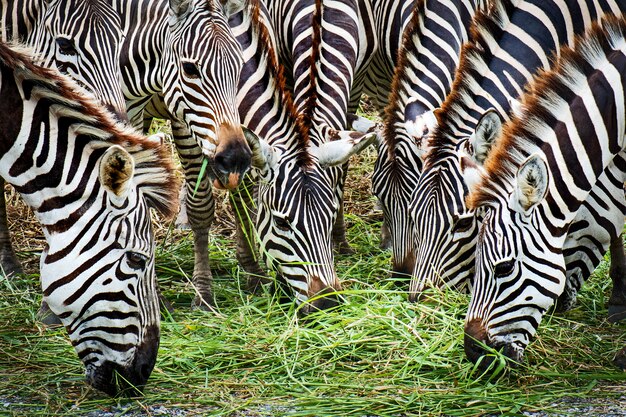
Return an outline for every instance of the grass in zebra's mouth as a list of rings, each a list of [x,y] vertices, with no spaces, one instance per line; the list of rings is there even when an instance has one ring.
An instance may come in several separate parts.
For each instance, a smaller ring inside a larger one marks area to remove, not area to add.
[[[357,415],[364,416],[519,414],[523,411],[551,410],[560,413],[568,399],[591,396],[601,403],[616,402],[623,393],[626,375],[611,366],[612,354],[626,344],[626,324],[610,325],[607,321],[606,303],[610,287],[605,263],[581,293],[576,308],[565,314],[548,316],[526,354],[526,363],[516,370],[507,370],[493,377],[478,375],[463,354],[463,316],[469,297],[452,291],[433,292],[429,303],[410,304],[401,285],[388,279],[389,253],[378,249],[381,214],[375,210],[368,177],[376,154],[372,148],[353,160],[346,193],[348,237],[357,254],[337,257],[338,276],[343,280],[345,304],[333,311],[316,313],[306,323],[297,319],[292,304],[281,305],[269,291],[257,297],[243,291],[245,280],[234,259],[233,224],[226,193],[217,193],[218,222],[211,237],[210,249],[218,314],[189,310],[192,294],[190,282],[193,259],[191,232],[175,230],[168,224],[157,223],[157,273],[165,296],[175,305],[175,312],[163,316],[161,345],[156,365],[142,399],[110,399],[87,387],[83,380],[83,369],[63,329],[44,329],[34,318],[40,299],[37,252],[42,248],[35,227],[12,196],[8,203],[27,223],[19,222],[17,245],[31,275],[9,279],[0,278],[0,415],[66,415],[95,417],[120,415],[319,416]]]

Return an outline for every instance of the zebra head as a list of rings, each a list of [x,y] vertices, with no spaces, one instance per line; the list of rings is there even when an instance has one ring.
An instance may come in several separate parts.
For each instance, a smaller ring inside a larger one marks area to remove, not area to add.
[[[392,278],[402,280],[408,280],[413,270],[415,255],[414,256],[413,239],[408,235],[414,229],[408,206],[417,185],[422,165],[419,148],[409,136],[401,140],[397,140],[397,132],[390,132],[387,128],[383,132],[384,140],[378,144],[378,152],[372,177],[372,194],[378,198],[383,214],[385,223],[389,229],[391,241],[393,267],[392,272]]]
[[[373,142],[377,133],[363,134],[355,132],[344,132],[328,129],[326,134],[334,139],[319,146],[309,145],[308,149],[298,146],[286,146],[279,144],[272,146],[255,137],[249,141],[253,146],[253,163],[260,171],[258,198],[257,231],[259,236],[262,256],[269,267],[277,270],[280,278],[290,288],[298,304],[303,304],[299,311],[303,316],[315,311],[331,307],[337,304],[336,292],[342,289],[334,268],[332,230],[338,207],[338,202],[335,190],[341,174],[337,168],[346,162],[351,155],[359,152]],[[246,135],[251,136],[252,132],[246,131]]]
[[[480,220],[472,209],[467,208],[466,199],[470,186],[478,181],[483,170],[483,163],[493,143],[502,131],[502,122],[497,112],[491,108],[481,117],[473,134],[467,139],[462,139],[453,145],[435,146],[426,158],[424,168],[410,204],[410,210],[414,226],[413,236],[415,251],[415,261],[409,293],[410,300],[415,301],[419,299],[423,291],[429,288],[440,288],[445,285],[462,289],[469,285],[474,271],[475,247]],[[433,140],[444,133],[437,131]]]
[[[97,175],[90,176],[88,192],[69,207],[64,207],[65,213],[72,207],[78,211],[52,225],[43,224],[47,239],[47,247],[40,258],[41,280],[45,300],[66,328],[73,346],[85,366],[86,379],[90,385],[111,395],[122,393],[132,395],[140,393],[155,364],[160,338],[160,318],[154,264],[155,247],[151,224],[150,207],[156,208],[162,213],[170,215],[174,210],[163,190],[167,189],[175,195],[175,190],[168,182],[175,181],[160,144],[145,142],[125,143],[123,147],[102,141],[84,148],[84,153],[90,153]],[[54,207],[47,209],[40,207],[37,211],[46,221],[54,216]]]
[[[499,350],[516,364],[521,361],[526,347],[535,333],[544,314],[563,291],[566,279],[564,258],[561,250],[563,237],[558,243],[547,231],[548,227],[542,219],[544,209],[537,207],[544,201],[550,180],[547,165],[539,155],[531,155],[519,168],[512,185],[502,184],[490,191],[492,195],[488,199],[472,201],[473,193],[469,198],[471,206],[484,211],[476,249],[476,270],[471,300],[465,322],[465,352],[470,360],[477,362],[487,353],[484,345]],[[489,357],[479,363],[484,369],[492,361]]]
[[[234,37],[228,24],[226,13],[234,13],[243,5],[235,0],[230,0],[223,6],[214,0],[170,0],[169,41],[164,57],[166,62],[163,66],[164,100],[171,114],[179,120],[183,121],[209,161],[215,180],[213,184],[218,188],[232,189],[239,185],[251,163],[251,152],[241,129],[236,97],[243,58],[240,45]]]
[[[48,245],[41,257],[41,280],[45,299],[54,313],[62,320],[79,357],[85,365],[87,381],[94,387],[111,395],[119,393],[134,394],[144,386],[153,368],[158,350],[160,330],[159,311],[154,268],[154,242],[149,207],[156,207],[166,214],[171,211],[164,206],[167,198],[153,187],[171,188],[164,180],[172,180],[172,175],[154,162],[155,156],[162,157],[156,145],[136,143],[123,148],[117,145],[105,146],[101,143],[88,150],[100,156],[95,163],[98,173],[93,194],[85,197],[94,202],[72,221],[55,228],[45,227]]]
[[[37,50],[41,66],[54,67],[73,78],[77,83],[91,92],[120,120],[127,120],[125,100],[121,88],[120,47],[122,36],[120,15],[112,9],[111,0],[50,0],[46,2],[40,17],[31,32],[27,43]]]

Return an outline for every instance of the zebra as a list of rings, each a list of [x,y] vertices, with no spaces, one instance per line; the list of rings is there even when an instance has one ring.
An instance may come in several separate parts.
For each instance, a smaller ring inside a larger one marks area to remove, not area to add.
[[[246,135],[252,137],[253,163],[258,185],[258,200],[255,230],[259,240],[261,256],[270,267],[277,270],[279,282],[285,285],[299,305],[299,312],[303,315],[335,305],[341,285],[334,269],[332,250],[332,228],[335,218],[336,203],[334,191],[336,179],[326,174],[332,167],[343,164],[350,156],[368,146],[375,138],[376,134],[362,134],[328,129],[326,133],[336,140],[315,145],[310,135],[311,125],[310,111],[299,112],[287,86],[287,81],[279,63],[268,13],[261,0],[248,0],[242,11],[232,17],[230,23],[243,51],[245,61],[238,92],[239,109],[243,124],[247,127]],[[235,200],[236,212],[242,212],[250,202],[247,193],[238,193]],[[249,217],[244,215],[239,235],[253,235],[253,226]],[[312,65],[309,76],[313,80],[318,78]],[[238,250],[251,250],[249,245],[238,245]],[[318,31],[319,20],[315,19],[314,31]],[[249,259],[253,259],[254,253],[248,253]]]
[[[410,277],[414,263],[414,254],[410,237],[412,228],[409,206],[412,194],[418,184],[423,158],[419,141],[426,141],[427,132],[434,128],[433,110],[439,107],[451,89],[462,45],[469,38],[469,27],[476,13],[487,8],[487,1],[473,0],[423,0],[417,4],[406,27],[393,80],[390,102],[386,109],[382,136],[372,178],[372,192],[377,197],[383,211],[384,222],[389,228],[393,259],[392,277],[396,279]]]
[[[17,190],[40,222],[47,244],[41,255],[40,274],[44,299],[61,320],[80,359],[84,364],[87,383],[111,396],[121,392],[136,394],[146,382],[154,366],[159,344],[160,325],[154,266],[154,242],[149,207],[166,216],[172,216],[176,210],[178,184],[169,152],[163,147],[161,137],[145,138],[115,121],[114,115],[106,111],[96,99],[58,71],[35,66],[19,46],[15,51],[0,42],[0,58],[2,99],[0,103],[0,175]]]
[[[209,228],[214,218],[214,202],[211,188],[232,189],[238,186],[251,164],[251,151],[241,128],[236,99],[239,77],[243,63],[241,50],[230,29],[227,18],[241,9],[243,3],[238,0],[128,0],[114,0],[113,6],[121,16],[123,29],[126,36],[122,45],[121,63],[123,86],[129,118],[133,126],[140,128],[144,126],[144,120],[156,117],[171,120],[173,137],[185,176],[184,198],[186,219],[178,222],[188,222],[194,234],[194,261],[193,282],[196,292],[192,307],[209,310],[213,302],[211,287],[212,278],[208,253]],[[203,159],[208,161],[210,177],[199,178]]]
[[[125,106],[120,82],[110,82],[119,79],[120,72],[119,61],[119,47],[122,35],[119,16],[113,11],[108,1],[94,1],[58,0],[46,2],[38,0],[0,0],[0,39],[4,42],[13,40],[24,42],[32,48],[34,57],[38,63],[47,67],[54,67],[71,76],[83,86],[90,90],[112,111],[121,119],[125,119]],[[0,264],[3,274],[8,275],[23,273],[23,269],[11,245],[6,213],[6,203],[3,194],[0,198]],[[0,189],[5,185],[0,179]]]
[[[267,4],[276,34],[279,55],[288,68],[288,81],[294,95],[294,101],[299,112],[308,112],[311,123],[309,134],[313,143],[318,146],[329,140],[328,131],[346,129],[348,125],[348,113],[354,114],[358,105],[367,68],[377,47],[377,39],[374,32],[374,18],[371,3],[367,0],[269,0]],[[329,180],[336,184],[337,216],[333,231],[333,241],[338,252],[347,254],[355,252],[347,242],[343,208],[343,191],[348,165],[327,170],[327,175],[335,177]],[[316,80],[311,77],[312,66],[316,66]]]
[[[75,0],[55,0],[51,1],[31,0],[1,0],[2,11],[0,24],[1,38],[4,42],[14,40],[23,42],[30,46],[38,64],[48,67],[53,67],[70,76],[82,86],[89,90],[111,111],[121,120],[126,120],[126,107],[121,87],[120,72],[120,46],[122,39],[122,30],[120,17],[111,6],[110,1],[104,0],[81,1]]]
[[[427,152],[420,178],[409,205],[414,227],[412,237],[414,263],[408,297],[414,302],[426,288],[444,286],[468,288],[474,268],[474,251],[478,228],[475,213],[467,208],[465,198],[468,191],[468,183],[474,181],[494,138],[498,136],[501,118],[508,118],[512,107],[516,106],[515,97],[519,96],[537,68],[549,68],[550,54],[558,50],[559,45],[573,42],[575,36],[607,13],[621,14],[626,7],[626,2],[587,0],[583,2],[568,0],[528,1],[501,0],[494,3],[489,16],[481,14],[473,28],[473,41],[463,49],[459,70],[450,94],[436,115],[436,128],[423,151]],[[573,304],[580,276],[572,267],[572,284],[558,305],[565,310]],[[579,235],[584,236],[588,222]],[[584,255],[576,252],[572,258]]]
[[[626,19],[609,16],[599,24],[594,23],[586,34],[577,40],[573,48],[565,46],[550,71],[539,71],[523,101],[521,115],[513,119],[504,131],[485,163],[485,171],[468,198],[468,207],[484,212],[476,249],[476,272],[473,292],[465,323],[465,350],[469,359],[476,362],[486,353],[482,344],[501,350],[506,357],[519,363],[545,312],[566,287],[566,268],[563,249],[569,228],[592,189],[603,188],[599,178],[609,170],[614,176],[613,181],[623,184],[626,179],[625,107],[626,89]],[[623,229],[626,209],[622,192],[599,204],[616,206],[618,220],[610,225],[618,235]],[[488,365],[489,360],[482,360],[481,367]],[[624,357],[616,360],[623,366]]]

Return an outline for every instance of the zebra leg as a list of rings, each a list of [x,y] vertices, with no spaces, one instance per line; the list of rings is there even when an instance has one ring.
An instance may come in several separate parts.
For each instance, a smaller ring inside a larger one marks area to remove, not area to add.
[[[609,300],[608,313],[608,321],[615,322],[626,319],[626,257],[624,253],[623,236],[619,236],[611,240],[610,249],[611,264],[609,274],[612,280],[613,284],[612,294]]]
[[[355,252],[346,240],[346,231],[344,215],[343,198],[344,188],[347,176],[348,168],[348,162],[341,167],[342,171],[340,181],[337,188],[338,200],[338,210],[337,217],[334,224],[332,232],[332,237],[335,249],[339,254],[354,254]]]
[[[615,356],[613,361],[615,365],[621,369],[622,371],[626,371],[626,347],[625,347],[618,352],[617,352]]]
[[[381,226],[381,241],[380,246],[379,244],[380,249],[386,250],[391,249],[391,233],[386,221],[385,222],[384,218]]]
[[[0,201],[0,264],[2,275],[7,277],[11,275],[23,273],[23,268],[17,257],[11,244],[10,235],[8,224],[6,208],[6,200],[3,192]],[[4,191],[5,183],[3,179],[0,179],[0,185]]]
[[[192,280],[196,293],[191,307],[206,310],[211,310],[213,305],[212,284],[212,275],[209,263],[208,244],[209,229],[214,219],[215,204],[213,199],[211,182],[206,174],[199,179],[203,158],[202,152],[184,123],[172,119],[172,131],[178,154],[184,171],[186,188],[184,200],[187,219],[194,236],[194,268]]]
[[[189,223],[194,236],[194,268],[192,280],[196,293],[191,307],[209,311],[211,310],[214,303],[212,292],[212,275],[209,262],[208,243],[209,230],[214,218],[214,200],[212,194],[212,189],[206,177],[200,181],[201,183],[194,197],[193,193],[196,185],[197,174],[191,181],[190,175],[186,175],[187,185],[186,202],[186,206]]]
[[[255,205],[257,188],[253,182],[246,178],[237,189],[231,192],[231,206],[235,215],[236,235],[237,244],[236,249],[237,260],[246,273],[247,281],[247,287],[250,292],[255,293],[259,291],[262,284],[268,283],[269,281],[265,273],[259,264],[259,257],[256,248],[257,237],[254,225],[256,220],[256,207]]]

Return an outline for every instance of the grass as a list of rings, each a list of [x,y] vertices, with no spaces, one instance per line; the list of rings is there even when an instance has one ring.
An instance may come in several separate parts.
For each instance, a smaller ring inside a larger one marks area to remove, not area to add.
[[[218,196],[219,223],[210,245],[218,313],[190,311],[192,292],[190,281],[193,261],[191,233],[172,230],[167,224],[158,226],[157,273],[165,296],[174,303],[175,313],[163,316],[159,358],[142,399],[111,399],[88,387],[83,380],[83,369],[63,329],[45,329],[34,318],[41,298],[37,273],[8,280],[0,277],[0,415],[89,415],[107,410],[112,415],[159,415],[161,405],[177,415],[264,416],[361,416],[518,414],[524,411],[557,410],[562,399],[590,395],[605,401],[622,396],[626,375],[611,365],[612,355],[626,344],[626,325],[610,325],[606,320],[606,305],[610,288],[607,263],[600,266],[581,294],[576,308],[566,314],[546,317],[533,344],[528,348],[526,363],[517,369],[501,371],[494,376],[480,375],[464,357],[462,328],[468,296],[451,291],[434,294],[430,303],[408,304],[404,288],[389,279],[390,254],[378,248],[380,216],[369,193],[369,174],[375,154],[371,149],[354,161],[347,192],[348,239],[357,250],[356,255],[336,257],[337,271],[343,283],[346,303],[336,310],[319,313],[305,323],[297,318],[293,304],[280,304],[273,294],[251,295],[243,291],[244,281],[236,262],[224,195]],[[29,269],[35,271],[40,242],[25,240],[20,253]]]

